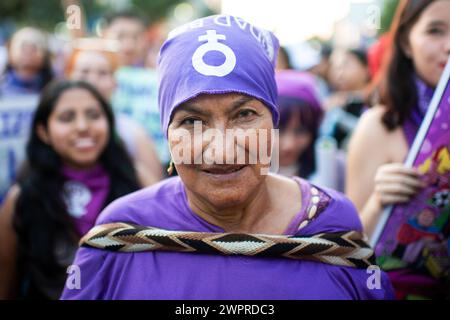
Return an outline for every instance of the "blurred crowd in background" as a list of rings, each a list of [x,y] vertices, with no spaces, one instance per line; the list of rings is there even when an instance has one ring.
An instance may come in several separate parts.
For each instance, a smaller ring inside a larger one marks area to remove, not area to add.
[[[170,29],[184,22],[212,14],[222,14],[231,7],[227,1],[154,1],[102,1],[2,1],[0,8],[0,203],[5,208],[13,206],[19,211],[28,212],[45,207],[48,216],[38,219],[27,213],[11,219],[20,237],[0,236],[2,242],[15,248],[19,258],[34,259],[36,265],[48,265],[47,274],[35,270],[12,267],[22,280],[19,289],[24,296],[58,298],[52,283],[62,281],[55,276],[57,268],[49,256],[57,252],[58,268],[73,257],[64,246],[74,246],[70,239],[56,249],[53,234],[64,232],[72,235],[61,238],[77,239],[93,225],[96,215],[107,203],[122,195],[156,183],[167,177],[170,156],[165,135],[161,130],[158,108],[157,61],[159,49]],[[388,30],[399,0],[384,0],[355,4],[346,16],[334,22],[327,35],[296,36],[294,28],[289,38],[280,36],[281,43],[276,70],[280,110],[279,173],[288,176],[298,175],[318,184],[344,192],[349,139],[361,115],[378,100],[372,89],[380,70],[389,41]],[[83,181],[99,192],[100,201],[92,216],[85,216],[73,227],[69,217],[81,217],[79,205],[91,201],[78,184],[64,185],[64,194],[73,192],[70,199],[58,197],[61,179]],[[72,124],[80,133],[91,125],[92,134],[74,141],[64,135],[64,125]],[[101,165],[85,172],[77,168],[95,156]],[[26,282],[21,275],[39,273],[40,284]],[[23,253],[24,243],[34,245],[30,253]],[[41,240],[37,234],[43,230],[52,235]],[[34,206],[35,198],[48,197],[44,203]],[[65,165],[60,173],[54,173],[63,158]],[[65,217],[53,216],[60,210],[70,213]],[[21,198],[20,190],[34,190]],[[303,3],[304,11],[308,10],[309,1],[297,1]],[[13,203],[8,203],[7,198],[19,199]],[[110,190],[102,195],[105,184]],[[252,15],[244,18],[252,22]],[[82,154],[76,150],[89,150]],[[36,230],[25,229],[32,225]]]
[[[2,76],[0,82],[1,127],[0,164],[0,202],[19,174],[20,165],[25,158],[25,146],[33,113],[43,89],[52,80],[66,79],[87,81],[95,86],[113,107],[117,132],[136,168],[140,183],[146,187],[163,178],[170,159],[166,141],[160,127],[157,103],[157,77],[156,68],[158,51],[169,30],[185,21],[212,14],[221,14],[221,1],[113,1],[66,1],[43,3],[14,1],[3,4],[0,38],[0,67]],[[328,38],[311,35],[310,40],[295,36],[295,30],[280,49],[277,70],[293,70],[297,75],[280,77],[296,78],[294,86],[300,88],[298,99],[281,98],[280,104],[287,104],[281,121],[280,172],[287,175],[296,174],[315,179],[343,192],[345,169],[345,151],[349,135],[366,106],[370,84],[380,66],[386,37],[382,34],[387,30],[398,1],[390,1],[359,4],[358,24],[352,24],[352,12],[337,21]],[[330,168],[330,161],[337,158],[338,171],[323,167],[324,175],[316,169],[324,165]],[[375,5],[380,10],[372,17],[367,10]],[[378,18],[380,25],[368,29],[368,23],[375,23]],[[322,162],[316,160],[316,153],[321,153]],[[308,11],[308,3],[303,3],[303,11]],[[242,17],[250,21],[253,17]],[[355,32],[359,34],[355,41]]]

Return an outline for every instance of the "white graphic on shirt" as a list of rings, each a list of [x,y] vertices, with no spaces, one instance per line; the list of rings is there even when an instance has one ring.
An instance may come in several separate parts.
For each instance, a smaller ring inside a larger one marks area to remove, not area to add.
[[[64,184],[63,191],[63,198],[68,210],[69,214],[75,218],[79,218],[83,216],[87,213],[87,206],[91,200],[92,196],[90,190],[83,184],[77,181],[68,181]]]
[[[217,41],[220,40],[226,40],[226,36],[222,34],[217,34],[216,30],[207,30],[206,35],[202,35],[198,37],[198,42],[207,41],[207,42],[198,47],[194,53],[192,57],[192,64],[195,70],[202,74],[206,76],[213,76],[222,77],[227,75],[232,72],[236,64],[236,57],[232,49],[226,45]],[[225,56],[225,60],[222,64],[218,66],[210,65],[206,64],[203,59],[205,54],[210,51],[216,51],[220,52]]]

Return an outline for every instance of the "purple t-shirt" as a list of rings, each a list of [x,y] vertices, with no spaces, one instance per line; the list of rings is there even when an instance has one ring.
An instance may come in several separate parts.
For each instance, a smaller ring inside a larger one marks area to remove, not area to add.
[[[371,274],[364,269],[337,266],[309,261],[280,258],[272,258],[183,253],[159,251],[127,253],[114,252],[82,247],[78,251],[74,264],[79,266],[81,277],[80,289],[70,289],[66,286],[61,299],[232,299],[249,299],[253,300],[268,299],[390,299],[394,296],[391,285],[385,273],[380,272],[380,288],[369,289],[367,283]],[[207,232],[224,232],[220,227],[210,224],[192,211],[188,204],[184,185],[178,176],[163,181],[156,185],[134,193],[117,200],[107,207],[98,219],[97,224],[124,222],[172,230]],[[298,235],[312,235],[323,232],[336,232],[350,230],[361,231],[362,227],[353,204],[341,194],[332,190],[316,188],[325,193],[329,199],[327,208],[300,231],[296,231],[306,213],[304,208],[293,220],[286,233],[294,232]],[[311,197],[309,193],[310,185],[305,180],[297,179],[301,187],[303,207],[307,207]]]

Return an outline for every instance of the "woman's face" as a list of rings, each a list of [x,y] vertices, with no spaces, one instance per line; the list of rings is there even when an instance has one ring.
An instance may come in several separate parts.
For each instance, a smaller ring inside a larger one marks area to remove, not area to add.
[[[10,49],[10,57],[12,66],[16,69],[37,72],[41,69],[45,61],[46,50],[43,35],[39,32],[35,30],[26,28],[20,31],[12,38]]]
[[[116,86],[112,66],[107,57],[100,53],[96,52],[90,52],[81,52],[77,55],[70,78],[73,80],[85,81],[96,87],[104,96],[108,100],[112,95]]]
[[[222,94],[220,95],[203,95],[191,100],[177,108],[168,129],[169,144],[177,171],[184,183],[188,193],[217,210],[244,204],[264,181],[265,177],[262,171],[270,166],[271,144],[272,115],[270,111],[264,104],[257,100],[242,94]],[[236,134],[236,130],[245,130],[246,133]],[[267,155],[268,159],[263,160],[260,154]],[[176,164],[182,156],[184,163]],[[197,121],[202,121],[198,127]]]
[[[105,38],[112,39],[119,41],[120,47],[119,57],[121,65],[134,65],[144,58],[146,49],[145,32],[145,27],[139,20],[128,18],[118,18],[108,27],[105,33]]]
[[[346,53],[338,54],[333,57],[330,69],[330,81],[333,87],[338,91],[354,91],[363,89],[367,84],[369,80],[369,74],[368,67],[361,63],[361,61],[355,56],[351,53],[345,52]]]
[[[64,92],[57,101],[53,111],[49,116],[46,130],[43,125],[38,126],[38,136],[46,143],[50,145],[61,157],[64,163],[74,168],[90,168],[96,164],[108,141],[109,137],[109,126],[106,115],[97,99],[87,90],[80,88],[72,88]]]
[[[279,149],[279,162],[280,166],[289,166],[297,164],[300,157],[303,153],[309,146],[312,142],[312,134],[302,125],[300,117],[298,114],[294,113],[291,117],[285,128],[280,130]]]
[[[409,33],[408,42],[405,48],[405,52],[413,61],[415,69],[419,77],[432,87],[436,86],[442,73],[450,53],[450,0],[438,0],[430,4],[422,13],[417,21],[412,27]]]

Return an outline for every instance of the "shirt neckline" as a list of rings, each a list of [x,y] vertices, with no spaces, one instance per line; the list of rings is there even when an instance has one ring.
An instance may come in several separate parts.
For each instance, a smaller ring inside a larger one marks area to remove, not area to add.
[[[286,235],[292,235],[296,233],[301,222],[305,221],[307,214],[307,210],[310,205],[311,197],[310,189],[310,185],[307,181],[296,176],[291,177],[298,185],[300,189],[301,193],[301,197],[302,205],[300,210],[294,217],[289,224],[287,228],[283,234]]]
[[[302,221],[306,219],[307,209],[310,204],[311,196],[308,182],[296,176],[290,177],[296,182],[300,189],[301,197],[301,203],[302,205],[300,210],[292,219],[285,230],[281,235],[293,235]],[[209,222],[195,213],[190,207],[188,201],[186,190],[184,185],[180,178],[180,185],[184,209],[199,223],[211,231],[214,232],[226,233],[226,231],[220,227]]]

